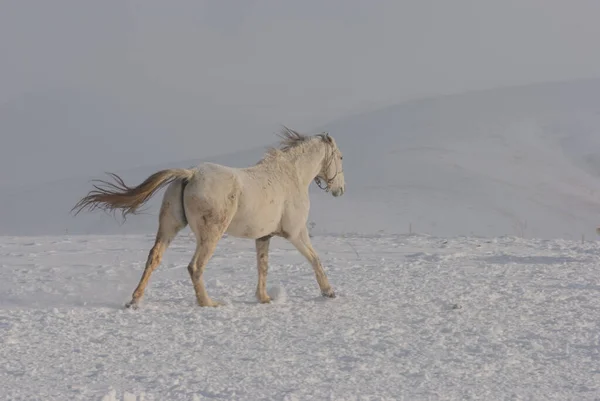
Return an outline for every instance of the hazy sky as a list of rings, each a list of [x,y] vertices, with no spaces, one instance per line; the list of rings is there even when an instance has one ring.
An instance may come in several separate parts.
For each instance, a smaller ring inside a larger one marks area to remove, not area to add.
[[[189,159],[264,145],[274,139],[273,134],[281,123],[305,131],[345,115],[425,95],[534,82],[600,76],[600,54],[598,50],[600,1],[558,0],[439,0],[387,1],[345,0],[261,1],[255,0],[221,1],[107,0],[90,2],[60,0],[16,1],[0,1],[0,186],[23,185],[141,165]]]

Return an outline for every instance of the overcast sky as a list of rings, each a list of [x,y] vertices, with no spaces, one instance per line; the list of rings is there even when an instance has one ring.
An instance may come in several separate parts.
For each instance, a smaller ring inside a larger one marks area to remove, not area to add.
[[[598,50],[600,1],[594,0],[457,0],[369,1],[365,0],[233,1],[106,0],[90,2],[75,0],[0,1],[0,186],[24,185],[142,165],[195,158],[268,144],[281,123],[305,131],[345,115],[395,103],[415,97],[534,82],[600,76],[600,54]]]

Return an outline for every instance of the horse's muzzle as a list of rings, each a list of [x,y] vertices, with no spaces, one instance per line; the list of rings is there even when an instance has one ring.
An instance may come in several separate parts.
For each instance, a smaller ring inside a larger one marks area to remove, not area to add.
[[[343,187],[331,191],[333,196],[336,197],[342,196],[343,195],[345,191]]]

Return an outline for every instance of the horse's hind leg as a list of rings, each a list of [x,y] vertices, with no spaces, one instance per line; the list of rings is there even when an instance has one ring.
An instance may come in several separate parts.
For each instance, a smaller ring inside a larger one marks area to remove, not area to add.
[[[179,231],[185,227],[186,223],[181,202],[181,182],[175,182],[166,190],[159,216],[159,225],[154,245],[149,252],[144,271],[137,287],[134,291],[130,302],[126,303],[125,307],[137,309],[139,303],[142,298],[152,272],[157,268],[161,261],[163,254]]]
[[[195,291],[197,302],[199,306],[219,306],[220,304],[212,300],[206,291],[203,276],[206,265],[213,254],[220,236],[214,232],[210,236],[208,235],[197,241],[197,247],[193,257],[188,267],[188,271]]]
[[[219,241],[233,218],[235,206],[229,205],[229,207],[218,210],[208,207],[200,208],[196,206],[189,209],[194,210],[193,216],[189,216],[190,222],[190,226],[196,237],[197,243],[197,247],[193,257],[188,267],[188,271],[195,290],[198,305],[203,306],[218,306],[221,304],[214,301],[209,297],[204,284],[203,275],[206,265],[213,254]]]

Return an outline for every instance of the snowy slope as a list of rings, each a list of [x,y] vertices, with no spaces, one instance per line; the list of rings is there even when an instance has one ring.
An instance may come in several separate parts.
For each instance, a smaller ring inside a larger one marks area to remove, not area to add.
[[[345,169],[348,179],[348,208],[328,206],[318,210],[317,220],[325,218],[333,231],[341,230],[346,224],[373,232],[381,229],[391,232],[408,232],[409,223],[418,232],[449,236],[470,234],[488,236],[511,234],[548,238],[576,238],[584,234],[591,238],[600,219],[600,79],[485,91],[412,102],[335,122],[325,128],[337,133],[345,152]],[[353,215],[352,223],[347,221],[348,211],[357,204],[362,213]]]
[[[597,400],[600,395],[600,317],[599,278],[600,246],[595,242],[578,243],[565,240],[530,240],[505,237],[486,240],[458,237],[449,240],[424,236],[318,236],[313,239],[338,296],[335,300],[321,298],[309,264],[282,239],[272,245],[268,287],[275,300],[270,306],[257,304],[253,296],[256,283],[255,256],[251,242],[226,238],[220,244],[205,273],[208,292],[226,306],[206,309],[195,307],[192,287],[185,268],[194,250],[189,237],[180,236],[165,254],[164,262],[153,275],[139,311],[122,309],[139,279],[152,236],[5,237],[0,240],[0,399],[5,400],[233,400]]]
[[[347,192],[344,197],[335,199],[314,187],[311,218],[316,223],[315,232],[324,233],[406,233],[410,231],[444,236],[467,235],[487,236],[510,235],[544,238],[592,238],[600,217],[600,79],[491,90],[415,101],[337,121],[314,130],[327,129],[335,136],[344,153]],[[147,233],[155,230],[157,204],[162,193],[150,204],[148,215],[132,217],[124,227],[102,213],[86,214],[73,218],[67,213],[73,204],[90,189],[89,179],[104,176],[99,171],[97,175],[65,180],[35,188],[26,187],[0,193],[0,234],[17,235],[76,233]],[[193,160],[116,171],[123,174],[129,184],[138,182],[159,168],[191,166],[201,160]],[[210,161],[240,166],[256,163],[269,143],[261,147],[237,154],[214,157]]]

